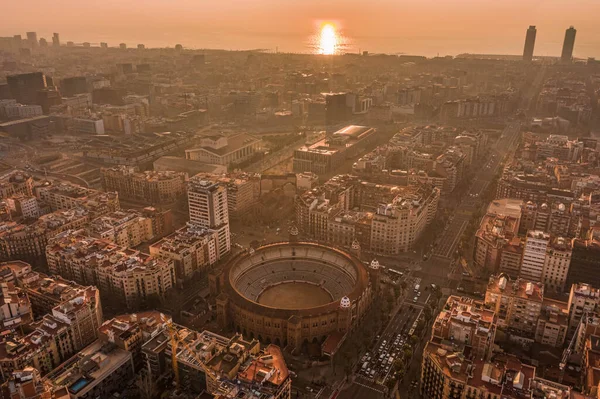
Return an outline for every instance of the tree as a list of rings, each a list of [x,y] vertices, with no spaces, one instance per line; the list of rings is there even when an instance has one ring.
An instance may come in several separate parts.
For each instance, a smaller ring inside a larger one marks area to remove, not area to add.
[[[411,347],[407,347],[409,348],[405,348],[403,352],[403,357],[405,362],[408,362],[412,355],[412,351]]]
[[[156,387],[155,383],[152,379],[151,375],[147,372],[142,372],[144,373],[139,374],[136,380],[136,385],[138,388],[140,396],[140,399],[152,399],[156,394]]]
[[[420,340],[418,336],[414,335],[413,334],[410,338],[410,341],[414,348],[418,344]]]
[[[425,320],[429,321],[431,319],[432,315],[432,310],[430,306],[428,304],[424,309],[424,316]]]
[[[393,364],[394,368],[397,372],[404,369],[404,362],[400,359],[396,359]]]

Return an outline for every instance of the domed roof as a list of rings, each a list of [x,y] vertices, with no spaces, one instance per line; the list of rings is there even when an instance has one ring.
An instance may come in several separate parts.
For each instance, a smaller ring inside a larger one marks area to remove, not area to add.
[[[351,304],[351,301],[349,297],[345,296],[341,298],[340,303],[340,308],[350,308]]]
[[[289,230],[289,234],[293,236],[297,236],[299,233],[299,232],[298,228],[294,225],[292,225]]]
[[[351,246],[351,247],[353,250],[357,250],[360,249],[360,245],[359,241],[355,239],[352,243]]]
[[[252,255],[256,252],[255,251],[254,248],[250,248],[249,250],[249,254]]]
[[[370,268],[374,270],[376,270],[380,268],[380,265],[377,259],[373,259],[371,263],[370,264]]]

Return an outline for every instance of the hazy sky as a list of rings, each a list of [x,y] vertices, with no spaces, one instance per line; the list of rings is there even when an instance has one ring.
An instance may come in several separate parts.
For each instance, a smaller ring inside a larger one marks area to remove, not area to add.
[[[7,0],[2,7],[3,15],[0,34],[4,36],[34,30],[42,37],[50,38],[52,32],[59,32],[62,40],[98,42],[107,41],[109,45],[144,43],[148,46],[172,46],[177,43],[192,47],[223,48],[276,48],[285,51],[308,51],[306,45],[309,36],[315,32],[317,21],[335,21],[351,42],[351,48],[377,51],[418,53],[428,55],[470,52],[522,54],[525,32],[529,25],[537,25],[536,55],[559,55],[565,29],[572,24],[578,29],[575,50],[576,57],[600,56],[600,0],[263,0],[103,0],[99,1],[79,0]]]

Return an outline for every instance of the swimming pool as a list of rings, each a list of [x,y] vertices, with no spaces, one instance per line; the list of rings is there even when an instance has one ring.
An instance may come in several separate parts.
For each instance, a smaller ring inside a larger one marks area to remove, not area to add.
[[[91,382],[91,380],[84,377],[81,377],[68,387],[70,392],[75,394],[82,390],[85,386]]]

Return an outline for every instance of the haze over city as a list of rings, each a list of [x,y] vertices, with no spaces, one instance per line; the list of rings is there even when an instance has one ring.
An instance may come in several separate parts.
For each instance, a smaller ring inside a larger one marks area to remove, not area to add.
[[[539,55],[558,56],[565,25],[576,25],[580,33],[575,56],[586,58],[600,55],[600,29],[596,16],[600,14],[600,4],[593,0],[574,0],[567,3],[563,0],[505,0],[501,1],[481,0],[404,0],[400,1],[380,0],[369,2],[354,0],[317,1],[313,0],[297,2],[228,0],[216,2],[181,0],[166,1],[154,0],[144,1],[142,7],[131,7],[129,3],[120,1],[85,2],[72,0],[57,1],[49,8],[46,0],[35,0],[30,2],[7,2],[2,12],[15,17],[4,21],[0,29],[0,34],[8,34],[18,29],[35,29],[41,34],[50,34],[58,24],[65,39],[80,42],[124,42],[131,45],[142,42],[151,47],[173,46],[175,42],[194,48],[252,49],[259,48],[289,52],[312,52],[311,38],[321,21],[335,21],[339,26],[340,32],[349,39],[345,51],[357,52],[361,49],[373,52],[402,53],[430,56],[469,53],[519,54],[523,26],[536,25],[540,33],[537,43]]]
[[[169,0],[44,1],[2,3],[0,18],[0,399],[600,399],[600,57],[600,1],[424,0],[327,1]]]

